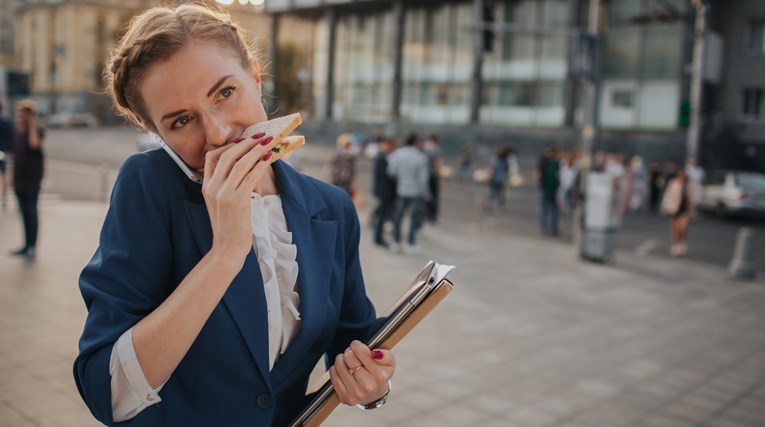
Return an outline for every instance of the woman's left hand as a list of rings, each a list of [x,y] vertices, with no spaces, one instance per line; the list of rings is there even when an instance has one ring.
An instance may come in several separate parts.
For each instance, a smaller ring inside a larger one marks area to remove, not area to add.
[[[336,357],[335,363],[330,369],[330,377],[334,388],[341,402],[347,405],[367,404],[379,399],[388,392],[388,382],[395,372],[395,358],[390,350],[377,349],[373,351],[360,341],[354,340],[346,351]]]

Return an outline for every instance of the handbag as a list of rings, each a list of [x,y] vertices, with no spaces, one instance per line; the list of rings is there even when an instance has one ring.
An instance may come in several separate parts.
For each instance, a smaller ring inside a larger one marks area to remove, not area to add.
[[[673,215],[677,213],[680,207],[682,195],[682,185],[678,180],[673,180],[669,183],[668,187],[663,196],[660,208],[660,213],[664,215]]]

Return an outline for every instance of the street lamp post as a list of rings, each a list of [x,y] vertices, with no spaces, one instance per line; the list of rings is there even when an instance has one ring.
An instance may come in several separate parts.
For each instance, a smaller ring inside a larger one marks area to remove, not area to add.
[[[693,54],[691,74],[691,103],[690,122],[687,133],[687,160],[698,162],[698,150],[702,116],[701,111],[703,76],[704,52],[704,42],[706,27],[706,6],[702,0],[693,0],[693,4],[695,8],[695,21]]]

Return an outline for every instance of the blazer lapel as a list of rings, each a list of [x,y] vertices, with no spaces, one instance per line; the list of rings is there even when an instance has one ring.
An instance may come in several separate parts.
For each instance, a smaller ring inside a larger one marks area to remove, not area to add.
[[[261,273],[255,252],[251,249],[241,270],[233,280],[223,297],[223,302],[231,314],[266,384],[271,385],[268,358],[268,328],[267,309]],[[211,249],[212,241],[212,232],[209,217],[205,205],[192,203],[187,201],[185,205],[197,245],[202,255],[206,254]]]
[[[287,225],[292,234],[292,239],[297,248],[297,260],[299,268],[297,286],[300,297],[300,308],[301,324],[298,332],[285,353],[277,361],[272,374],[273,384],[277,384],[294,370],[290,368],[301,362],[310,346],[320,337],[326,306],[332,272],[338,224],[335,220],[329,221],[315,218],[315,215],[325,207],[323,200],[316,194],[316,190],[307,180],[278,161],[273,165],[277,173],[277,178]]]

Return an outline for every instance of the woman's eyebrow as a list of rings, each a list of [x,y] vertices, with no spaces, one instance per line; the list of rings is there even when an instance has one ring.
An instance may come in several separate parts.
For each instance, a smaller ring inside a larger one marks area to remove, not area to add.
[[[217,81],[211,88],[207,93],[207,97],[210,97],[225,81],[227,79],[233,75],[226,75]]]
[[[169,113],[166,114],[161,117],[160,122],[161,122],[169,118],[179,115],[187,110],[183,109],[181,110],[180,110]]]

